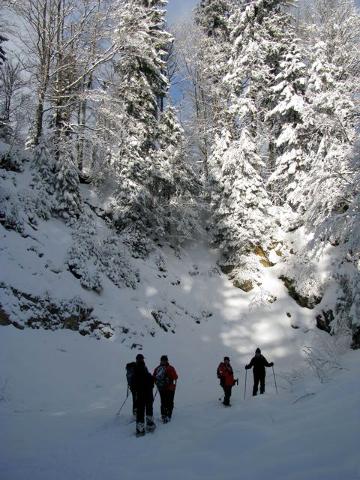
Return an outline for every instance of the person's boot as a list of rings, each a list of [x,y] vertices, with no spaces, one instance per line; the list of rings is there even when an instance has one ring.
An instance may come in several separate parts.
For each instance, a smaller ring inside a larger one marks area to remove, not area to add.
[[[144,423],[137,423],[136,426],[136,436],[139,437],[145,435],[145,427]]]
[[[155,430],[156,426],[156,425],[153,419],[153,416],[146,416],[146,431],[149,432],[153,432]]]
[[[164,424],[169,422],[169,420],[168,416],[164,415],[162,415],[162,421]]]

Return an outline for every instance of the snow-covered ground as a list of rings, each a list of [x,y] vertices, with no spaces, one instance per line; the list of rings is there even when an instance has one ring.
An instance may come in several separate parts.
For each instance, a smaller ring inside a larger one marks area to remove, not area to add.
[[[314,327],[314,311],[300,308],[287,294],[274,267],[267,270],[267,278],[261,289],[246,293],[234,287],[216,267],[217,253],[201,242],[184,247],[180,257],[164,249],[165,269],[157,269],[158,261],[137,261],[141,281],[137,289],[112,289],[107,284],[102,295],[84,292],[85,299],[114,324],[129,328],[128,336],[121,335],[119,329],[110,340],[83,337],[71,331],[16,330],[13,326],[0,328],[0,480],[105,480],[126,479],[220,480],[224,479],[311,480],[360,480],[360,459],[358,449],[360,438],[360,364],[358,351],[341,354],[341,344]],[[159,421],[159,398],[154,399],[158,427],[155,432],[139,439],[134,436],[135,424],[130,422],[130,398],[119,416],[115,414],[126,396],[125,364],[134,359],[138,349],[129,347],[136,343],[142,350],[151,371],[157,364],[161,354],[166,354],[179,373],[173,422],[164,426]],[[246,396],[244,400],[245,366],[259,345],[268,361],[274,361],[278,390],[276,394],[272,369],[268,369],[266,394],[255,398],[251,397],[252,375],[248,372]],[[233,389],[232,408],[226,410],[219,401],[221,392],[216,375],[217,365],[224,355],[229,355],[240,385]],[[159,312],[168,332],[159,327],[152,315],[154,311]],[[61,293],[71,288],[77,294],[70,275]],[[57,262],[62,262],[62,250],[59,246]]]

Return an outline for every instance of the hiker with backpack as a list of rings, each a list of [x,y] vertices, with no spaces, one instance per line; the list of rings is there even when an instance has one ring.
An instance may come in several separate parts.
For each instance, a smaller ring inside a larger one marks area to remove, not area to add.
[[[230,399],[232,391],[232,387],[238,382],[234,379],[233,370],[230,363],[230,358],[227,356],[225,356],[223,362],[220,363],[217,369],[217,376],[220,380],[220,384],[223,389],[224,393],[224,397],[223,404],[225,406],[231,406]]]
[[[174,406],[174,399],[176,387],[176,384],[178,377],[177,373],[174,367],[169,364],[167,355],[162,355],[160,359],[160,365],[156,367],[153,374],[154,380],[159,392],[161,403],[161,415],[163,423],[168,423],[171,419]]]
[[[263,394],[265,391],[265,381],[266,371],[265,367],[271,367],[275,364],[272,362],[269,363],[266,359],[261,353],[260,348],[256,348],[255,355],[251,360],[250,363],[245,366],[245,370],[253,368],[254,383],[253,388],[253,396],[257,395],[259,383],[260,383],[260,394]]]
[[[133,415],[136,419],[137,408],[136,407],[136,392],[134,386],[134,377],[136,362],[131,362],[126,364],[126,376],[128,385],[128,389],[131,393],[132,397],[132,409]]]
[[[156,426],[153,417],[153,403],[154,399],[153,394],[154,381],[153,377],[146,367],[143,354],[137,354],[135,363],[131,377],[131,390],[135,398],[136,420],[136,435],[141,436],[145,434],[145,413],[146,415],[146,431],[151,432],[155,430]]]

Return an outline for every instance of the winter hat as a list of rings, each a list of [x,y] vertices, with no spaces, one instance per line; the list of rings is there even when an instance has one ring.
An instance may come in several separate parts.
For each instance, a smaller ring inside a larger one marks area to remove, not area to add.
[[[166,361],[167,363],[168,359],[167,355],[162,355],[160,359],[160,361]]]
[[[225,356],[224,359],[225,362],[227,360],[230,361],[230,358],[227,356]]]
[[[136,359],[137,361],[144,360],[144,358],[143,354],[140,353],[136,355]]]
[[[260,354],[261,352],[260,348],[256,348],[256,349],[255,353],[259,353]]]

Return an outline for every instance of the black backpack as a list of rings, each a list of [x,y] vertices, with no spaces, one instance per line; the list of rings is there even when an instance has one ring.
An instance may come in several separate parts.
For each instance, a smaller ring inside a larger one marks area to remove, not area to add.
[[[135,362],[131,362],[126,365],[126,376],[128,385],[131,389],[134,385],[135,375],[135,370],[136,364]]]

